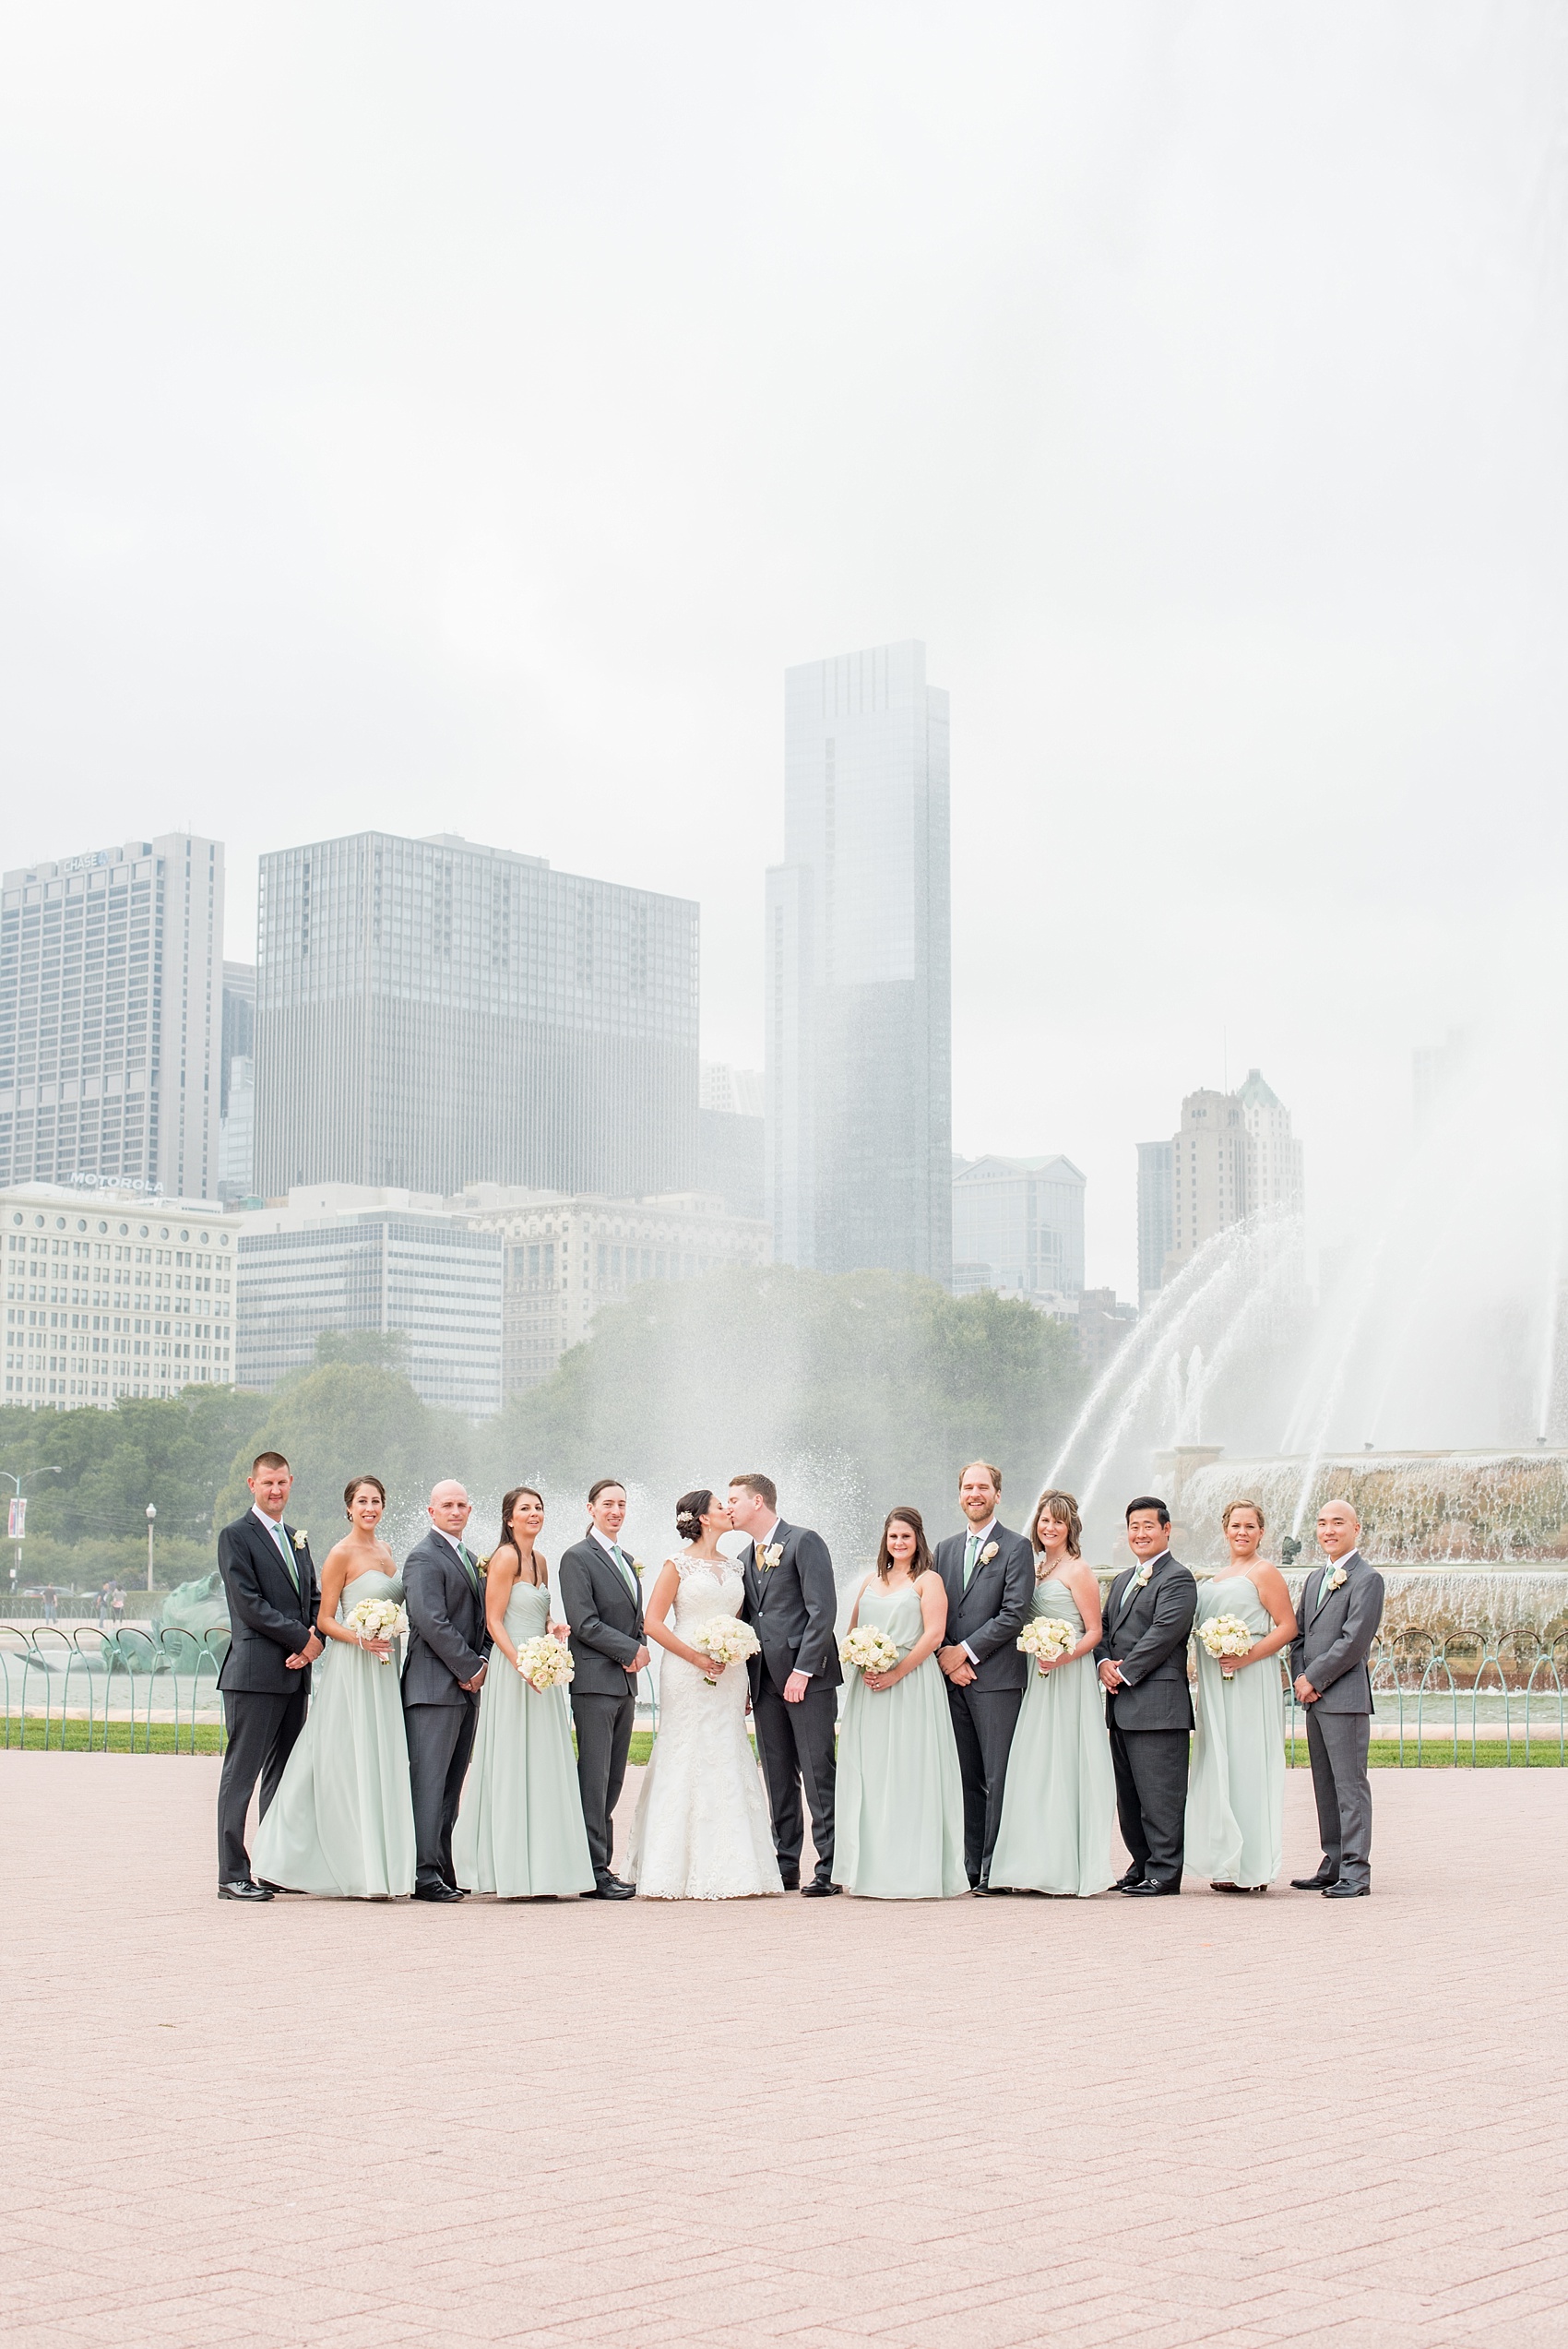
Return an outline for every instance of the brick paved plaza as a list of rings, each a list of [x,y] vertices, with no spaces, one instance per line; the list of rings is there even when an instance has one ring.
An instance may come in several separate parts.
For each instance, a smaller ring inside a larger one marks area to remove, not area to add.
[[[215,1760],[3,1755],[6,2165],[0,2322],[9,2341],[98,2348],[468,2343],[734,2349],[1006,2349],[1010,2343],[1461,2344],[1568,2341],[1568,2194],[1562,2164],[1568,1772],[1378,1773],[1374,1899],[1340,1905],[1285,1891],[1242,1902],[1193,1886],[1179,1904],[979,1901],[894,1907],[793,1900],[729,1906],[222,1904],[213,1897]],[[1289,1777],[1287,1853],[1298,1871],[1315,1862],[1306,1774]]]

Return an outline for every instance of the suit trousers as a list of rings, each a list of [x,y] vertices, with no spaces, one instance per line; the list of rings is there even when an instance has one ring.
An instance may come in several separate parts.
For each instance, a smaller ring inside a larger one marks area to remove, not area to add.
[[[1023,1700],[1021,1690],[984,1691],[974,1686],[957,1687],[949,1677],[946,1686],[963,1787],[965,1827],[965,1865],[971,1887],[988,1882],[991,1860],[999,1827],[1008,1759]]]
[[[1118,1824],[1135,1869],[1148,1881],[1180,1890],[1183,1870],[1184,1822],[1190,1760],[1190,1734],[1188,1729],[1124,1731],[1112,1719],[1110,1734],[1117,1793]]]
[[[1372,1801],[1368,1766],[1371,1717],[1363,1713],[1324,1713],[1320,1701],[1305,1708],[1308,1744],[1324,1856],[1323,1874],[1358,1888],[1369,1887],[1372,1836]]]
[[[753,1705],[758,1750],[768,1797],[773,1839],[781,1877],[787,1886],[799,1882],[803,1840],[802,1788],[810,1811],[817,1882],[831,1881],[835,1836],[837,1688],[814,1676],[799,1704],[787,1703],[765,1666],[759,1676]]]
[[[626,1695],[615,1696],[572,1692],[571,1702],[576,1735],[579,1794],[595,1882],[601,1884],[612,1875],[613,1816],[622,1791],[636,1710],[635,1686],[628,1676]]]
[[[307,1691],[303,1685],[288,1695],[234,1690],[224,1692],[227,1743],[221,1770],[218,1807],[220,1883],[250,1880],[251,1869],[244,1839],[246,1818],[252,1794],[260,1777],[259,1814],[264,1817],[276,1793],[291,1752],[303,1726],[307,1709]]]
[[[415,1890],[429,1889],[439,1880],[455,1887],[451,1840],[476,1732],[479,1699],[466,1695],[457,1705],[414,1704],[405,1707],[405,1714],[416,1845]]]

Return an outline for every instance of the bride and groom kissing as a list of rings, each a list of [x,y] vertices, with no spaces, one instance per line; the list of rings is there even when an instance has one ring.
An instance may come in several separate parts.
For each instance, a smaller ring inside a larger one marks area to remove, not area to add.
[[[799,1892],[826,1898],[841,1889],[832,1882],[837,1689],[842,1678],[836,1633],[837,1597],[831,1556],[820,1534],[779,1517],[776,1485],[761,1473],[732,1478],[726,1496],[697,1487],[677,1503],[676,1530],[687,1547],[661,1566],[646,1598],[618,1545],[626,1496],[620,1485],[604,1480],[589,1492],[590,1530],[561,1559],[561,1588],[576,1669],[572,1688],[582,1803],[600,1898],[720,1899]],[[662,1649],[658,1733],[631,1830],[625,1881],[611,1872],[612,1818],[629,1748],[636,1683],[649,1640]],[[695,1644],[707,1628],[724,1617],[749,1625],[756,1645],[743,1670]],[[810,1810],[815,1872],[801,1882],[805,1812]],[[719,1542],[732,1532],[747,1537],[740,1558],[728,1558]],[[745,1726],[748,1705],[754,1723],[766,1804]]]

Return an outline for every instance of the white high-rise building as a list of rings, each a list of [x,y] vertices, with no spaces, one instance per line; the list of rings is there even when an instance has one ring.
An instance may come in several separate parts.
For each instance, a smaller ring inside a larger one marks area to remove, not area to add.
[[[186,1198],[216,1196],[220,1121],[224,872],[221,842],[179,832],[7,871],[0,880],[0,1184],[95,1183]]]
[[[1181,1128],[1171,1140],[1170,1239],[1161,1282],[1168,1282],[1218,1233],[1265,1209],[1300,1215],[1303,1203],[1303,1145],[1291,1135],[1289,1114],[1255,1068],[1234,1093],[1202,1089],[1183,1099]]]
[[[963,1294],[985,1288],[1025,1300],[1048,1295],[1075,1300],[1085,1287],[1085,1175],[1065,1157],[1059,1154],[1018,1160],[989,1155],[971,1163],[956,1164],[953,1179],[954,1287]]]
[[[118,1397],[167,1398],[191,1386],[235,1383],[235,1262],[239,1219],[201,1201],[147,1198],[137,1191],[25,1185],[0,1192],[0,1255],[5,1282],[4,1401],[32,1407],[109,1407]]]
[[[882,1267],[949,1282],[952,1249],[948,695],[926,684],[924,646],[910,640],[793,668],[786,675],[785,863],[768,871],[765,928],[767,1207],[778,1260],[830,1272]]]

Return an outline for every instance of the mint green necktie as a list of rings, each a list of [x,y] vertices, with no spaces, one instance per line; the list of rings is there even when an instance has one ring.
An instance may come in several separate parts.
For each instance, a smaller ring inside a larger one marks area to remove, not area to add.
[[[626,1583],[629,1592],[635,1600],[637,1594],[637,1581],[635,1573],[618,1544],[612,1544],[612,1556]]]
[[[281,1520],[273,1522],[273,1531],[285,1566],[297,1594],[301,1589],[299,1575]]]
[[[971,1580],[980,1536],[972,1532],[967,1540],[966,1556],[964,1568],[963,1586],[967,1592]]]
[[[464,1544],[457,1544],[460,1558],[472,1588],[477,1595],[480,1587],[477,1570],[470,1554]]]

